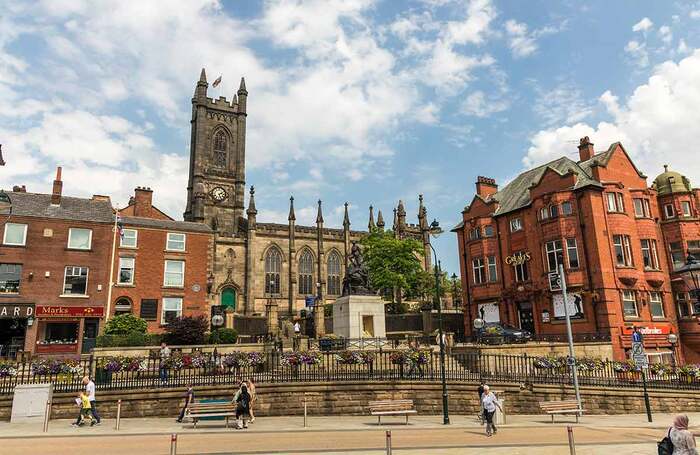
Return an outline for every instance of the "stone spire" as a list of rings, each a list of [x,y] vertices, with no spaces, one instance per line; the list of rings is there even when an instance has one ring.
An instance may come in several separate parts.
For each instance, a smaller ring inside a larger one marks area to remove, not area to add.
[[[238,98],[236,93],[234,93],[231,104],[231,107],[237,108],[238,102]]]
[[[292,195],[290,198],[290,206],[289,210],[288,221],[295,221],[296,219],[295,215],[294,202],[294,198]]]
[[[206,98],[207,94],[208,83],[207,83],[205,70],[206,69],[202,68],[199,80],[197,83],[193,97],[202,99]]]
[[[348,202],[345,202],[344,207],[344,213],[343,226],[345,230],[349,230],[350,224],[348,209]]]
[[[393,210],[394,217],[393,215],[393,224],[392,228],[394,231],[395,234],[398,227],[397,210],[395,207]]]
[[[377,221],[377,228],[383,231],[385,226],[385,224],[382,213],[381,208],[378,212]]]
[[[200,75],[199,82],[200,83],[204,83],[206,84],[207,82],[205,68],[202,68]]]
[[[324,222],[322,212],[322,202],[319,198],[318,203],[318,208],[316,221],[317,225],[318,223],[322,223]]]
[[[369,207],[369,214],[368,229],[370,232],[374,229],[376,228],[375,222],[374,220],[373,207],[371,204]]]
[[[421,193],[419,196],[419,203],[418,216],[419,226],[421,229],[423,231],[427,229],[427,211],[423,204],[423,196]]]
[[[238,92],[237,93],[239,98],[238,103],[238,112],[245,114],[247,111],[247,98],[248,92],[246,88],[244,76],[243,78],[242,76]]]
[[[250,190],[250,194],[248,207],[247,212],[248,217],[249,229],[256,229],[256,220],[257,210],[255,205],[254,194],[255,193],[254,186],[251,186]]]

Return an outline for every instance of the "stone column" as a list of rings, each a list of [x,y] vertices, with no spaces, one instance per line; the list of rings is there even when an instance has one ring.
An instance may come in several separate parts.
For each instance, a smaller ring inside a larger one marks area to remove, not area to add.
[[[289,261],[288,292],[288,311],[291,316],[294,312],[294,305],[296,298],[297,287],[296,280],[296,259],[295,236],[295,219],[296,221],[294,206],[294,199],[292,195],[290,198],[290,206],[288,220],[288,230],[289,246],[288,257]]]
[[[248,315],[254,312],[254,300],[255,278],[254,263],[255,257],[254,250],[256,234],[256,219],[257,211],[255,206],[254,195],[255,190],[251,185],[250,193],[249,206],[247,210],[248,220],[246,259],[245,288],[244,314]]]

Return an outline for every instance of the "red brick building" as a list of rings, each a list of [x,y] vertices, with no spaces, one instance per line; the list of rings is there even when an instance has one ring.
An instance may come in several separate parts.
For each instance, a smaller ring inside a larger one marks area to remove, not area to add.
[[[185,316],[209,315],[208,282],[211,269],[209,263],[213,246],[213,233],[207,225],[199,223],[176,221],[152,205],[152,190],[138,187],[130,201],[129,205],[120,211],[122,234],[117,238],[115,255],[112,296],[110,310],[111,315],[130,312],[148,321],[150,332],[160,332],[170,317]]]
[[[52,194],[28,193],[24,187],[15,187],[14,191],[7,193],[11,203],[11,212],[5,210],[0,216],[0,321],[0,356],[13,356],[20,351],[51,355],[77,355],[85,348],[91,347],[98,332],[105,305],[109,282],[108,254],[111,248],[113,212],[109,197],[95,196],[89,199],[62,196],[61,171],[59,167]]]
[[[645,346],[651,361],[671,361],[672,347],[668,340],[668,333],[679,333],[677,310],[673,295],[661,213],[656,190],[647,184],[647,177],[634,165],[621,143],[614,143],[605,152],[597,154],[587,137],[580,142],[578,162],[564,157],[522,173],[500,190],[493,179],[479,177],[474,198],[462,213],[463,221],[453,230],[457,232],[464,297],[467,333],[471,333],[472,321],[476,316],[526,329],[543,338],[565,335],[564,307],[561,291],[550,291],[549,276],[563,262],[569,290],[569,308],[575,337],[610,337],[616,359],[625,358],[631,343],[630,336],[633,324],[643,328]],[[683,351],[679,350],[676,355],[682,359]]]

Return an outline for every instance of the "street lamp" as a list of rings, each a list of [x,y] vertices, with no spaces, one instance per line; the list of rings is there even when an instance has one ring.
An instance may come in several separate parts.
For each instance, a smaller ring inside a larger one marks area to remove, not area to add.
[[[678,338],[676,334],[672,333],[669,333],[668,337],[668,341],[671,345],[672,349],[672,367],[675,373],[676,365],[676,353],[675,348],[677,341],[678,343]]]
[[[690,295],[695,297],[696,301],[693,305],[693,313],[697,315],[700,314],[700,261],[688,251],[687,259],[685,265],[676,270],[676,273],[681,276]]]
[[[458,309],[457,302],[457,277],[456,273],[453,273],[451,277],[453,286],[452,299],[452,303],[453,309]],[[460,298],[460,302],[461,304],[461,300]]]
[[[445,368],[445,345],[443,335],[443,321],[440,300],[440,271],[436,251],[430,242],[429,244],[434,256],[435,288],[435,296],[437,304],[439,325],[438,330],[440,353],[440,366],[442,389],[443,415],[443,424],[449,424],[448,396],[447,391]],[[438,222],[435,218],[430,227],[430,234],[436,238],[443,232]]]

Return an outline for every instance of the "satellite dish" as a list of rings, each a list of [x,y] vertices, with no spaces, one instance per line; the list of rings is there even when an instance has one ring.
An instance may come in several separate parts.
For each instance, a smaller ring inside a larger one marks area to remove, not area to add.
[[[480,329],[484,327],[484,320],[479,318],[475,318],[473,322],[473,327],[476,329]]]
[[[223,326],[224,324],[224,317],[220,315],[217,314],[217,315],[212,316],[211,321],[212,326],[219,327]]]

